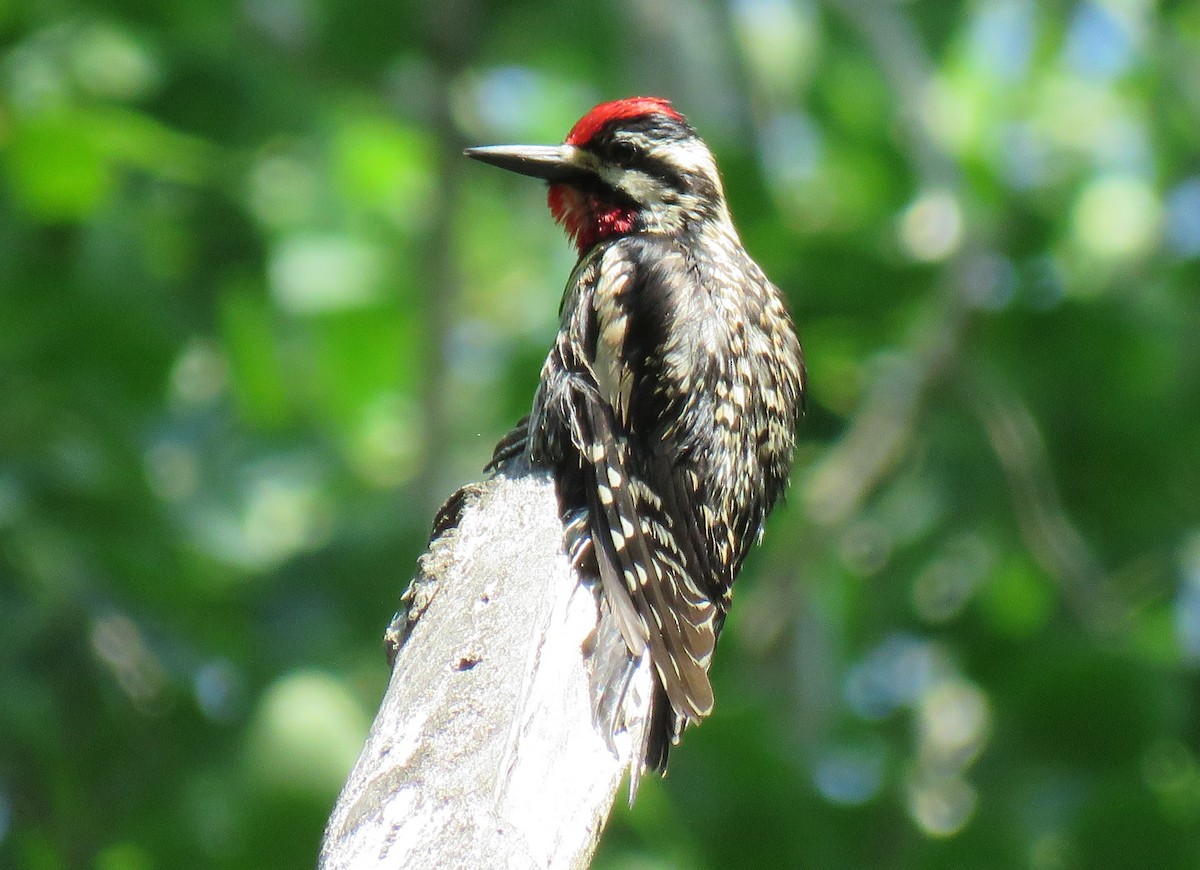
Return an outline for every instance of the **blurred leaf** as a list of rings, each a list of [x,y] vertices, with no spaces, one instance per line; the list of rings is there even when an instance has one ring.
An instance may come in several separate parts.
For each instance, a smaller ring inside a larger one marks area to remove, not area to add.
[[[433,188],[433,147],[423,130],[398,125],[383,118],[363,116],[338,125],[334,146],[335,178],[343,195],[351,205],[387,218],[397,226],[409,230],[421,228],[427,219]]]
[[[225,349],[229,356],[233,388],[241,413],[250,424],[269,429],[279,427],[290,419],[292,411],[288,393],[287,382],[276,343],[276,330],[274,318],[265,300],[250,286],[233,285],[226,288],[221,297],[221,318]]]
[[[1049,587],[1047,578],[1033,566],[1020,557],[1011,557],[994,572],[986,584],[980,603],[984,616],[998,633],[1018,639],[1030,637],[1040,631],[1051,617],[1054,606],[1053,590]]]
[[[99,208],[113,188],[115,181],[114,170],[100,143],[89,129],[85,117],[63,114],[36,118],[18,123],[12,131],[7,154],[9,181],[23,205],[34,218],[49,222],[82,220]]]

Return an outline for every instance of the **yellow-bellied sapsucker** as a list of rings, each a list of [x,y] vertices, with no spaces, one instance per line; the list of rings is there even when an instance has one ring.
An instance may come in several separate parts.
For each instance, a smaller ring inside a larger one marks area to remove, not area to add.
[[[527,450],[532,462],[554,469],[570,550],[578,566],[597,575],[633,661],[648,655],[656,677],[650,729],[640,768],[664,770],[668,750],[686,725],[710,714],[714,701],[707,670],[729,606],[732,584],[788,479],[805,380],[801,349],[782,295],[747,254],[731,221],[713,155],[686,120],[664,99],[639,97],[601,104],[580,119],[561,146],[502,146],[469,148],[471,158],[549,182],[549,208],[577,245],[580,258],[565,287],[559,333],[542,370],[531,413],[497,448],[498,460]]]

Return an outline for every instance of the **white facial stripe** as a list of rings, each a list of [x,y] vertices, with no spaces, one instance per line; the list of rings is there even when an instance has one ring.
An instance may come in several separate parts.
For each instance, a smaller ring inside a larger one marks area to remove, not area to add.
[[[601,170],[601,177],[607,184],[626,193],[635,201],[642,204],[649,204],[663,201],[665,193],[669,190],[662,181],[640,170],[606,167]]]
[[[651,150],[650,155],[662,159],[685,174],[702,175],[714,180],[718,177],[714,159],[708,148],[698,139],[664,143]]]

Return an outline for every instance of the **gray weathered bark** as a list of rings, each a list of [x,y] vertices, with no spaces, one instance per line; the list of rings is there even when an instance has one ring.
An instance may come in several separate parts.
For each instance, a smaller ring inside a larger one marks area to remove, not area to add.
[[[641,742],[651,681],[645,662],[634,671],[624,713],[627,724],[610,746],[595,713],[593,684],[625,651],[592,586],[580,583],[562,550],[562,530],[552,478],[546,473],[516,470],[466,489],[460,519],[430,544],[407,596],[409,611],[389,685],[366,743],[329,819],[320,859],[321,868],[398,867],[587,867],[625,770]]]

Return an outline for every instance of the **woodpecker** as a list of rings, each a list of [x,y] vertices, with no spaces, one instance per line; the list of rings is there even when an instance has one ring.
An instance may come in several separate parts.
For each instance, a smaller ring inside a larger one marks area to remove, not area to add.
[[[522,453],[555,474],[569,552],[578,568],[598,578],[603,596],[616,619],[632,664],[648,656],[655,677],[648,736],[634,772],[665,769],[668,751],[686,726],[711,714],[714,698],[708,674],[714,648],[730,606],[732,585],[788,479],[806,381],[802,353],[783,295],[748,255],[732,223],[714,156],[684,117],[664,98],[636,97],[599,104],[576,122],[562,146],[486,146],[466,149],[470,158],[548,182],[548,207],[578,249],[579,258],[563,293],[560,329],[543,367],[530,414],[498,445],[493,465]]]

